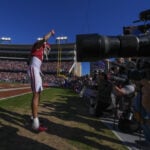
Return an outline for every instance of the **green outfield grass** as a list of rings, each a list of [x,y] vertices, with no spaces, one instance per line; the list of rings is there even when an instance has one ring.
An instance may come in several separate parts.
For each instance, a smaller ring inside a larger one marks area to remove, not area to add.
[[[5,147],[9,147],[9,144],[16,140],[17,141],[24,137],[25,143],[24,147],[22,146],[21,148],[28,150],[32,149],[32,146],[28,146],[33,144],[33,137],[36,142],[34,149],[38,150],[39,146],[39,141],[44,144],[42,150],[48,149],[48,146],[50,150],[55,146],[54,141],[58,142],[61,150],[65,142],[65,146],[68,144],[74,150],[127,150],[127,148],[123,146],[121,141],[118,140],[111,130],[107,128],[104,124],[101,123],[99,119],[92,117],[88,115],[88,111],[83,100],[75,93],[71,90],[67,89],[53,88],[48,88],[43,91],[41,97],[39,113],[40,117],[46,120],[49,125],[50,129],[48,133],[42,134],[38,137],[35,138],[34,134],[30,131],[26,130],[26,128],[22,125],[26,120],[26,118],[31,114],[30,106],[32,94],[26,94],[22,96],[18,96],[14,98],[10,98],[5,100],[0,100],[0,129],[7,127],[6,134],[4,131],[6,130],[0,130],[1,137],[0,138],[0,144],[1,150],[5,150]],[[14,135],[14,130],[11,128],[16,129],[20,132],[19,135],[15,133],[15,139],[10,139],[7,144],[5,140],[9,133],[9,139],[11,134]],[[17,143],[15,147],[15,141],[12,147],[13,149],[17,148]],[[31,134],[33,136],[28,136]]]

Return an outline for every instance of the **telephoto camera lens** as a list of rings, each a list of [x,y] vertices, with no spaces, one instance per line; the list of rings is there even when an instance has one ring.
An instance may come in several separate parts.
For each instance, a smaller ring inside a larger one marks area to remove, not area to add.
[[[85,62],[87,61],[91,62],[93,61],[97,61],[101,59],[115,57],[150,57],[150,34],[143,35],[139,36],[133,35],[113,36],[104,36],[96,34],[82,34],[76,36],[76,41],[77,57],[77,61],[81,62]]]

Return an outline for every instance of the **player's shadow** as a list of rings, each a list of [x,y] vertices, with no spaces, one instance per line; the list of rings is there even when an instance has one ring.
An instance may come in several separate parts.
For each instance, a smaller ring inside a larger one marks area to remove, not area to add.
[[[10,110],[6,110],[6,109],[0,107],[0,119],[6,122],[16,125],[23,127],[26,126],[27,120],[29,120],[29,116],[20,114],[16,112]]]
[[[19,127],[25,128],[26,129],[30,129],[31,131],[31,126],[29,126],[29,123],[27,123],[29,120],[29,116],[20,114],[18,113],[7,110],[0,107],[0,150],[11,150],[9,149],[18,150],[16,149],[25,150],[34,150],[32,149],[40,150],[57,150],[49,146],[39,142],[32,139],[32,137],[30,138],[20,135],[17,132],[19,131]]]
[[[17,135],[18,129],[16,128],[11,126],[5,125],[0,123],[0,150],[11,150],[9,149],[16,150],[34,150],[32,149],[41,150],[57,150],[53,148],[37,141],[33,140],[32,138],[28,138],[20,135],[18,133]]]

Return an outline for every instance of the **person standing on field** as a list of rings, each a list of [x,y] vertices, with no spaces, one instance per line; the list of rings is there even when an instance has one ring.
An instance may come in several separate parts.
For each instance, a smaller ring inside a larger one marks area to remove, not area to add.
[[[48,60],[48,55],[51,48],[49,42],[48,44],[48,39],[56,33],[54,32],[56,31],[52,30],[46,34],[43,38],[35,42],[32,47],[30,57],[28,63],[29,67],[28,72],[30,78],[31,84],[32,93],[33,93],[31,105],[32,115],[32,127],[34,130],[41,131],[46,131],[47,129],[46,127],[42,126],[41,126],[38,115],[38,107],[40,99],[40,95],[43,89],[42,83],[41,72],[41,66],[45,55]]]

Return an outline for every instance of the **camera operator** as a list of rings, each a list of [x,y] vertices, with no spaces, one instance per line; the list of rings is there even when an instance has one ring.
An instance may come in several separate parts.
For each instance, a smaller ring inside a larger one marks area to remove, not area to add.
[[[108,80],[107,75],[105,72],[101,71],[99,71],[98,82],[98,92],[96,105],[95,112],[95,116],[98,117],[102,115],[103,113],[111,103],[112,101],[111,99],[112,85]]]
[[[114,94],[115,92],[116,100],[116,105],[117,109],[119,109],[122,113],[122,111],[129,110],[131,106],[133,97],[134,97],[135,91],[135,85],[129,80],[128,80],[124,83],[125,84],[120,86],[120,88],[118,85],[114,85],[113,90]],[[118,115],[119,115],[120,114],[115,114]],[[118,117],[120,116],[116,116]]]
[[[132,80],[129,80],[126,74],[126,68],[121,66],[120,65],[119,70],[117,76],[113,76],[113,74],[111,78],[113,85],[113,92],[112,92],[115,96],[116,101],[115,102],[116,109],[115,112],[115,116],[118,117],[119,117],[120,114],[118,114],[120,110],[121,112],[130,108],[132,101],[133,98],[135,93],[135,84],[130,81]]]
[[[126,96],[134,93],[135,91],[135,84],[134,84],[128,79],[122,84],[118,85],[114,85],[114,88],[113,89],[116,95],[116,96],[123,97],[121,96]]]

